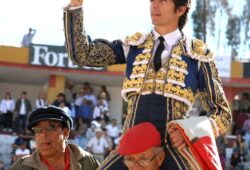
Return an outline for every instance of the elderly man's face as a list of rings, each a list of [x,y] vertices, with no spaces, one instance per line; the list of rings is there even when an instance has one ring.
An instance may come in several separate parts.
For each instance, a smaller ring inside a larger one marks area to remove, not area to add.
[[[58,154],[63,152],[65,148],[65,141],[68,137],[69,136],[69,132],[68,128],[66,128],[62,129],[62,124],[58,121],[42,121],[38,123],[32,128],[32,129],[35,135],[35,139],[38,152],[45,158],[52,157],[58,155]]]
[[[165,156],[165,154],[163,150],[161,149],[151,148],[141,153],[140,153],[132,155],[128,155],[124,156],[124,162],[126,166],[127,166],[129,170],[159,170],[164,160]]]

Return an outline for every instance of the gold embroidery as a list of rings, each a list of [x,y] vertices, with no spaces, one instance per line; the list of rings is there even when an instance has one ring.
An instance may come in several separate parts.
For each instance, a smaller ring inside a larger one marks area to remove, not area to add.
[[[190,45],[190,47],[187,47],[190,54],[188,54],[192,56],[191,57],[200,61],[207,62],[209,62],[213,60],[214,56],[213,52],[208,49],[206,44],[202,41],[198,39],[194,39],[190,41],[192,42]]]
[[[182,102],[181,102],[177,100],[172,100],[172,105],[173,115],[173,119],[183,119],[185,116],[188,110],[188,109],[187,105]]]
[[[169,60],[170,64],[170,66],[173,66],[178,67],[185,70],[187,69],[187,63],[185,61],[179,60],[176,58],[170,58],[170,62]]]
[[[116,57],[114,52],[112,48],[111,48],[106,44],[99,42],[94,43],[90,43],[87,39],[83,25],[83,13],[81,9],[77,10],[69,11],[65,11],[66,18],[65,21],[65,31],[67,46],[68,55],[74,63],[78,65],[91,66],[99,67],[100,66],[105,66],[113,64],[116,62]]]
[[[142,33],[138,32],[136,32],[136,33],[130,36],[127,36],[125,40],[126,43],[132,43],[130,42],[134,43],[138,42],[141,38],[142,37]]]

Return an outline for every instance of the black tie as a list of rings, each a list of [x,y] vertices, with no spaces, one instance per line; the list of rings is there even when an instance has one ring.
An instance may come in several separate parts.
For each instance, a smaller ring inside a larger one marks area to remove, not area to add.
[[[165,47],[164,45],[164,41],[165,39],[161,36],[158,38],[160,42],[156,50],[154,58],[154,65],[155,71],[158,71],[161,67],[162,66],[161,61],[161,55]]]

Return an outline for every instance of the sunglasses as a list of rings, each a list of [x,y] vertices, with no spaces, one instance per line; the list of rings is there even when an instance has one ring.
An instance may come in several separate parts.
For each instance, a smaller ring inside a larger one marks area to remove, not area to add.
[[[43,130],[46,130],[46,132],[52,132],[57,130],[57,128],[61,125],[59,124],[55,124],[57,123],[53,124],[49,124],[48,126],[44,127],[33,127],[31,128],[34,133],[37,134],[41,133]]]

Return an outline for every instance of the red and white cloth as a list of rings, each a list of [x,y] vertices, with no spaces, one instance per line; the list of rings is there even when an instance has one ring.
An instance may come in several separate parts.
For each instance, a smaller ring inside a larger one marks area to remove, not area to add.
[[[198,169],[205,170],[222,170],[218,152],[214,135],[211,123],[208,117],[203,116],[201,117],[191,117],[187,119],[177,120],[175,120],[171,121],[168,125],[168,129],[170,126],[174,126],[178,128],[182,134],[187,144],[189,146],[179,151],[189,162],[191,166],[195,169],[200,170]]]

